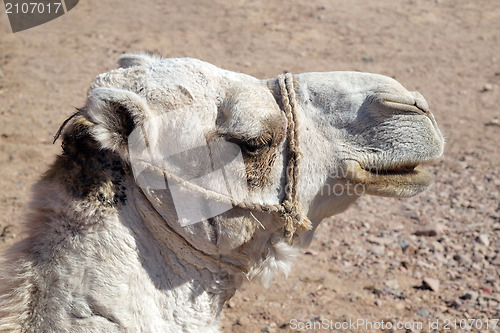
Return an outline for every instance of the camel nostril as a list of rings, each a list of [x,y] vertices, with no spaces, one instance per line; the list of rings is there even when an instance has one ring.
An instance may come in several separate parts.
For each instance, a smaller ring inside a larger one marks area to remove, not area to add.
[[[419,92],[414,91],[413,93],[414,99],[415,97],[414,106],[417,108],[427,115],[430,114],[430,110],[426,100],[424,98]]]
[[[418,104],[416,100],[414,104],[413,107],[414,105],[417,109],[421,110],[424,114],[428,114],[429,112],[429,110],[425,109]]]

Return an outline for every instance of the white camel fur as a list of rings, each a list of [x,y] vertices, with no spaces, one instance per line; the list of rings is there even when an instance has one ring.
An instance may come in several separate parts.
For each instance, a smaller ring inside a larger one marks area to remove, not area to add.
[[[288,241],[285,237],[283,216],[277,213],[237,206],[195,221],[188,221],[190,214],[206,213],[190,207],[221,191],[218,181],[210,180],[208,195],[181,185],[175,189],[168,174],[186,178],[192,183],[206,172],[201,163],[182,150],[197,147],[200,137],[211,147],[235,147],[234,162],[241,158],[242,167],[231,170],[245,178],[238,200],[263,206],[281,204],[286,194],[290,123],[283,111],[283,92],[277,79],[259,80],[250,76],[224,70],[195,59],[166,59],[140,54],[121,56],[119,68],[98,76],[90,88],[86,105],[62,127],[62,152],[34,188],[34,197],[26,225],[27,236],[5,254],[0,273],[0,331],[17,332],[219,332],[218,314],[245,279],[259,279],[267,285],[278,272],[288,274],[293,257],[310,243],[315,229],[323,219],[343,211],[363,194],[399,197],[415,195],[428,187],[432,179],[428,172],[415,166],[437,160],[443,153],[443,138],[423,97],[418,92],[409,92],[393,79],[380,75],[352,72],[306,73],[293,76],[293,89],[301,158],[296,198],[313,227],[297,229]],[[133,133],[143,134],[142,150],[134,146]],[[178,152],[176,160],[164,155],[164,147],[169,146]],[[157,155],[145,159],[141,154],[144,149]],[[159,167],[150,166],[152,160],[164,163]],[[151,186],[158,179],[169,185]]]

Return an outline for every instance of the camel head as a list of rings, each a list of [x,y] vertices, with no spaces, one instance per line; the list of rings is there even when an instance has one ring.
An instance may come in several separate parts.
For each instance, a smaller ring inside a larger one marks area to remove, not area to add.
[[[132,206],[145,221],[154,236],[160,240],[167,237],[162,228],[169,228],[179,235],[192,247],[206,255],[247,271],[276,259],[290,249],[308,245],[315,229],[322,219],[341,212],[364,194],[393,197],[407,197],[421,192],[431,184],[432,176],[419,166],[433,161],[443,155],[443,138],[424,98],[418,92],[410,92],[393,79],[380,75],[352,72],[306,73],[288,77],[286,82],[277,79],[259,80],[247,75],[227,71],[195,59],[161,59],[146,55],[125,55],[120,58],[120,68],[98,76],[90,89],[87,104],[78,114],[91,123],[91,133],[102,148],[116,152],[125,165],[130,179],[124,210]],[[280,206],[287,197],[287,191],[295,191],[293,203],[301,208],[294,211],[293,223],[298,223],[287,243],[284,233],[284,214],[272,209]],[[287,117],[285,110],[287,102],[293,110],[292,118]],[[299,160],[295,167],[289,163],[291,158]]]

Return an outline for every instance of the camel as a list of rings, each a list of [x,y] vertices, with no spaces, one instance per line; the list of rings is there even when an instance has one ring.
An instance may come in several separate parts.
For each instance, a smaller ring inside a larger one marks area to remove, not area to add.
[[[224,70],[202,61],[188,58],[170,59],[144,54],[126,54],[119,58],[119,68],[98,76],[90,87],[85,105],[61,126],[62,152],[35,186],[30,212],[26,219],[26,237],[7,251],[3,257],[0,286],[0,331],[21,332],[220,332],[218,318],[223,306],[245,280],[258,280],[267,286],[277,274],[287,274],[295,257],[310,243],[315,230],[323,219],[341,213],[364,194],[392,197],[409,197],[426,190],[432,182],[432,175],[419,165],[435,162],[443,153],[443,137],[424,98],[418,92],[410,92],[394,79],[381,75],[356,72],[285,74],[273,79],[260,80],[248,75]]]

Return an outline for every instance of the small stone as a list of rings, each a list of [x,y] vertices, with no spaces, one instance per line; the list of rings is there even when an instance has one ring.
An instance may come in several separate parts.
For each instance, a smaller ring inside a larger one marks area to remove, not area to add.
[[[432,248],[433,248],[434,252],[444,252],[444,247],[441,243],[437,241],[433,241],[431,244]]]
[[[385,246],[383,245],[374,245],[369,248],[369,252],[376,255],[380,255],[380,256],[384,254],[385,252]]]
[[[476,263],[482,263],[484,261],[485,257],[485,256],[479,253],[475,253],[472,258],[473,262]]]
[[[317,256],[318,254],[318,252],[314,250],[310,249],[308,249],[303,253],[306,255]]]
[[[375,59],[371,56],[363,56],[362,59],[363,61],[368,62],[373,62],[374,60]]]
[[[488,287],[485,287],[481,288],[481,290],[482,291],[487,294],[490,295],[492,294],[492,292],[490,288]]]
[[[462,265],[467,266],[471,265],[472,264],[472,260],[471,260],[470,256],[466,255],[456,254],[453,257],[453,259],[461,263]]]
[[[440,284],[439,280],[432,278],[428,277],[424,277],[423,280],[423,285],[427,287],[431,290],[435,292],[438,292],[439,290]]]
[[[493,89],[493,85],[488,83],[489,84],[485,84],[482,89],[481,91],[484,92],[491,91]]]
[[[368,236],[367,239],[368,242],[379,245],[388,245],[394,242],[394,240],[390,238]]]
[[[418,236],[422,236],[431,237],[436,236],[442,233],[443,231],[443,226],[437,223],[435,224],[429,225],[425,227],[414,232],[414,235]]]
[[[401,247],[403,252],[407,249],[410,244],[406,239],[401,239],[400,241],[399,239],[399,244]]]
[[[236,323],[239,325],[243,326],[247,326],[249,323],[249,319],[246,317],[241,317],[237,319]]]
[[[487,247],[490,245],[489,235],[484,233],[483,233],[478,236],[477,241]]]
[[[445,301],[447,307],[454,308],[456,309],[460,307],[462,303],[460,299],[455,299],[453,300],[449,300]]]
[[[406,247],[405,252],[404,250],[405,254],[406,254],[410,256],[416,255],[418,253],[418,249],[415,245],[411,244],[410,245]]]
[[[428,311],[424,309],[420,309],[416,311],[417,315],[421,316],[422,317],[428,317],[430,315],[429,311]]]
[[[399,289],[399,283],[397,279],[393,279],[385,281],[385,286],[393,290]]]
[[[380,299],[378,299],[375,301],[375,305],[379,307],[383,304],[382,303]]]
[[[226,304],[227,307],[230,308],[235,308],[235,302],[233,300],[229,300]]]
[[[473,302],[474,302],[478,299],[479,293],[475,291],[469,290],[464,295],[460,296],[460,299],[465,300],[469,300]]]

